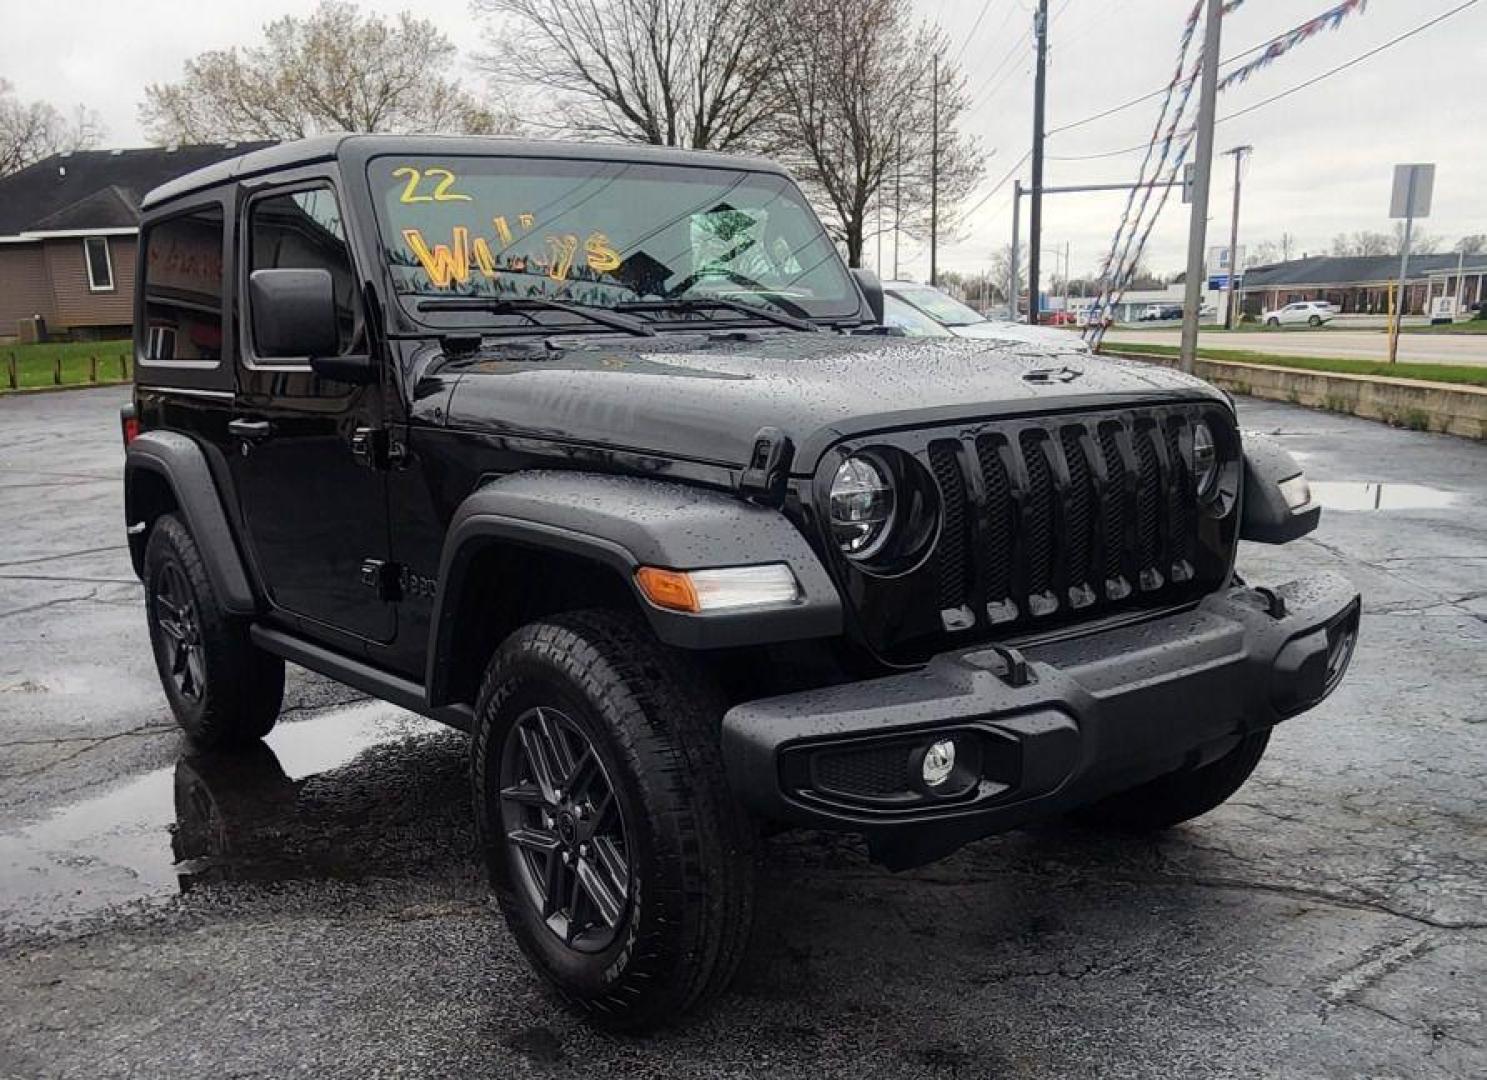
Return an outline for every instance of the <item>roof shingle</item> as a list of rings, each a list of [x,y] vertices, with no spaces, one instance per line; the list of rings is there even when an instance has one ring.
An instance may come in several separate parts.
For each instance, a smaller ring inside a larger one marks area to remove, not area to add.
[[[196,169],[270,145],[263,142],[117,150],[83,151],[55,155],[0,179],[0,236],[11,236],[30,231],[126,227],[137,225],[139,203],[144,193],[169,180]]]

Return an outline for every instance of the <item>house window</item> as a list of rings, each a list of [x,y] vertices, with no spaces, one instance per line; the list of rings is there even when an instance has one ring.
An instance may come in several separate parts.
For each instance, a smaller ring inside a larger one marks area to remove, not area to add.
[[[107,237],[97,236],[83,239],[90,292],[111,291],[115,288]]]

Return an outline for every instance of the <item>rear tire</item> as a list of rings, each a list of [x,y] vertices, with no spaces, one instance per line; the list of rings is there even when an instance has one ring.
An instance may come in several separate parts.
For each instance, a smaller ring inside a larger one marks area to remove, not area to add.
[[[569,1005],[602,1027],[634,1031],[654,1027],[702,1004],[726,987],[745,951],[753,918],[753,828],[727,788],[718,739],[724,704],[703,673],[660,644],[637,617],[622,613],[597,611],[562,615],[518,629],[500,646],[487,669],[478,699],[471,753],[477,834],[495,896],[518,945],[536,970]]]
[[[1074,817],[1086,826],[1126,832],[1158,831],[1202,815],[1216,808],[1238,791],[1256,768],[1267,746],[1270,735],[1269,729],[1243,737],[1237,745],[1222,757],[1200,768],[1168,774],[1137,787],[1106,798],[1076,812]]]
[[[1322,320],[1319,316],[1315,315],[1308,318],[1308,325],[1314,328],[1321,326]]]
[[[247,621],[227,614],[217,600],[199,550],[187,527],[173,514],[165,514],[153,526],[143,561],[149,631],[159,677],[177,722],[194,745],[202,750],[231,750],[253,745],[272,729],[282,705],[285,662],[255,647],[249,638]]]

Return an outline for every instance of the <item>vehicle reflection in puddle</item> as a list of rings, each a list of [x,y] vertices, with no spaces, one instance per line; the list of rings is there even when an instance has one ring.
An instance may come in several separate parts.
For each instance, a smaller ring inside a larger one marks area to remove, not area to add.
[[[314,832],[312,825],[294,829],[301,789],[307,780],[347,766],[367,752],[392,743],[427,743],[439,732],[441,762],[457,771],[464,756],[441,739],[459,739],[444,726],[376,701],[349,707],[302,721],[280,723],[264,743],[238,755],[184,754],[174,766],[144,774],[102,795],[70,805],[33,824],[0,835],[0,926],[53,924],[131,901],[166,898],[202,882],[239,878],[263,880],[303,873],[334,873],[334,869],[288,865],[306,855],[299,832]],[[389,801],[386,790],[363,796]],[[405,798],[407,791],[393,789],[390,800]]]
[[[1406,483],[1384,483],[1341,481],[1311,481],[1309,485],[1313,500],[1325,508],[1343,511],[1385,511],[1444,508],[1455,504],[1460,500],[1457,494],[1421,485]]]

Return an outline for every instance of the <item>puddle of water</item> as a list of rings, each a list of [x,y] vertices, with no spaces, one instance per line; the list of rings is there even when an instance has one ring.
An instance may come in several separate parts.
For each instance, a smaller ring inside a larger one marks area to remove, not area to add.
[[[35,925],[64,921],[130,901],[166,898],[185,888],[231,846],[230,830],[235,821],[263,822],[296,797],[298,780],[343,766],[370,748],[447,728],[382,702],[370,702],[276,727],[262,746],[235,758],[185,754],[175,766],[146,773],[105,793],[64,808],[29,826],[0,835],[0,925]]]
[[[1458,494],[1417,484],[1340,481],[1313,481],[1309,485],[1313,499],[1324,507],[1342,511],[1386,511],[1445,508],[1456,504],[1461,500]]]

